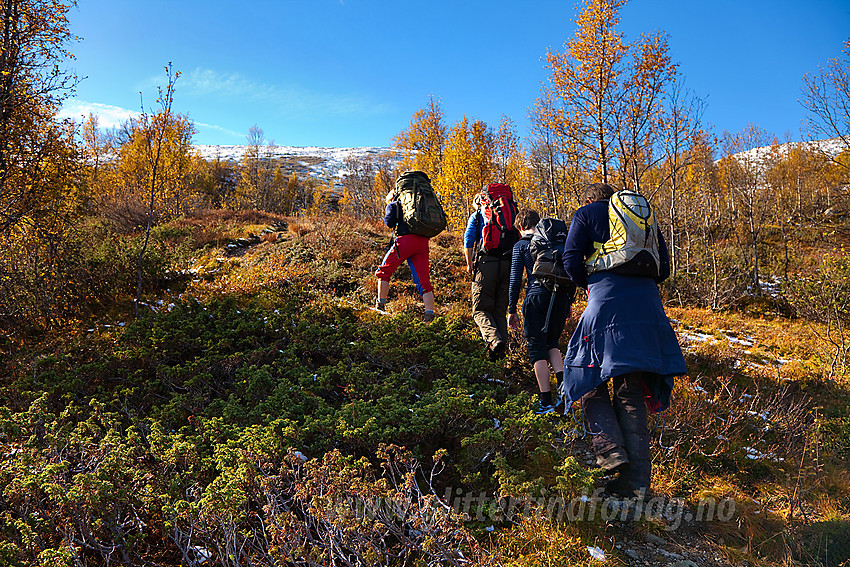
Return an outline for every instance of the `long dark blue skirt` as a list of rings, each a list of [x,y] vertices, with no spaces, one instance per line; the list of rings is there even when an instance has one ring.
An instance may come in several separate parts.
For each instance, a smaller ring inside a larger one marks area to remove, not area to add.
[[[568,405],[610,378],[630,372],[648,372],[656,375],[647,385],[653,398],[652,409],[659,411],[668,407],[674,377],[686,374],[687,370],[682,352],[675,333],[664,311],[656,283],[650,278],[624,276],[602,271],[589,277],[588,302],[566,350],[564,380],[559,387],[559,393]]]

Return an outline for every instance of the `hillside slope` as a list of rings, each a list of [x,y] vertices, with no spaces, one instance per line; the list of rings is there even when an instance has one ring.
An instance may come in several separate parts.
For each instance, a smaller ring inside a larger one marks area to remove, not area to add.
[[[266,158],[289,164],[289,169],[302,175],[314,176],[320,179],[333,179],[339,181],[347,173],[346,160],[351,159],[366,159],[375,158],[380,154],[392,152],[392,148],[372,147],[361,147],[339,148],[278,146],[271,145],[261,148],[261,155]],[[240,163],[248,150],[249,146],[245,145],[194,145],[194,149],[202,157],[207,160],[219,160]]]
[[[421,304],[405,267],[393,278],[388,315],[373,311],[374,271],[390,242],[387,228],[344,217],[317,219],[221,213],[176,221],[161,233],[172,267],[146,296],[143,316],[132,322],[127,306],[82,324],[75,332],[32,338],[8,350],[3,366],[0,459],[0,560],[3,564],[310,565],[595,565],[840,565],[850,558],[850,389],[846,380],[828,374],[831,347],[821,339],[823,328],[803,320],[673,307],[667,309],[685,351],[690,373],[678,381],[670,411],[653,418],[653,492],[642,504],[601,499],[597,490],[606,480],[595,466],[578,408],[564,416],[535,416],[531,411],[535,384],[518,335],[505,362],[489,362],[468,311],[468,284],[457,235],[446,233],[432,240],[432,280],[437,291],[438,317],[431,325],[421,321]],[[567,339],[583,306],[580,297],[563,340]]]

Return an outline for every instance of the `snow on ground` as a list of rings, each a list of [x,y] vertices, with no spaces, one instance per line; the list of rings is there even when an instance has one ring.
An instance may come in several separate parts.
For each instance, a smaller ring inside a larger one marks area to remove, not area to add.
[[[362,158],[376,157],[383,153],[392,152],[391,148],[377,147],[354,147],[340,148],[280,146],[266,145],[260,149],[261,156],[276,159],[316,158],[322,161],[318,164],[309,167],[319,177],[340,178],[349,172],[345,166],[345,160],[351,156]],[[231,161],[239,163],[247,150],[249,145],[195,145],[194,147],[203,158],[209,160],[220,159],[224,161]]]
[[[754,336],[742,334],[732,330],[719,330],[711,334],[684,324],[674,319],[670,319],[672,325],[680,327],[676,331],[683,349],[687,352],[692,352],[699,343],[719,344],[724,342],[728,343],[740,358],[736,359],[733,363],[734,368],[745,368],[764,369],[781,367],[794,361],[787,358],[756,355],[751,349],[759,344]]]

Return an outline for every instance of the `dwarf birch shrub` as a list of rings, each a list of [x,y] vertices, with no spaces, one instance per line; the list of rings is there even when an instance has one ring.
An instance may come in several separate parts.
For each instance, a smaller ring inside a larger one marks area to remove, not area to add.
[[[493,474],[501,462],[534,484],[544,486],[534,479],[550,465],[535,458],[532,472],[522,473],[529,450],[545,446],[551,434],[544,421],[528,412],[528,398],[511,392],[499,367],[476,356],[478,341],[457,318],[445,317],[428,326],[407,316],[373,317],[297,289],[269,293],[257,301],[222,298],[176,300],[168,308],[141,319],[117,333],[99,335],[102,345],[96,357],[72,350],[44,360],[16,381],[21,396],[38,401],[27,410],[11,414],[3,427],[9,437],[29,439],[31,456],[41,463],[34,473],[26,466],[33,461],[13,459],[4,465],[4,480],[14,487],[15,513],[56,508],[74,515],[52,524],[34,518],[27,525],[3,524],[10,538],[23,544],[30,532],[58,547],[69,544],[81,558],[122,557],[122,561],[139,562],[156,538],[169,540],[170,561],[198,562],[202,548],[225,563],[270,561],[269,556],[307,565],[324,561],[343,535],[360,565],[390,557],[453,557],[460,544],[472,553],[476,544],[459,525],[449,528],[445,518],[430,527],[391,527],[389,517],[337,531],[304,500],[299,507],[334,546],[306,553],[294,527],[292,492],[261,480],[281,475],[290,451],[309,459],[367,459],[369,466],[381,466],[376,448],[385,443],[408,447],[392,459],[406,465],[376,475],[361,468],[363,497],[378,489],[382,499],[402,493],[410,500],[413,488],[381,488],[380,478],[407,478],[418,462],[443,449],[440,477],[430,475],[431,493],[415,496],[416,506],[437,506],[447,487],[498,493]],[[33,559],[40,550],[23,546],[21,560]],[[336,460],[322,474],[343,474]],[[323,480],[352,487],[351,476],[344,481]],[[379,533],[386,539],[376,548]]]
[[[837,258],[823,257],[820,261],[816,277],[808,278],[804,277],[796,278],[790,282],[790,290],[793,304],[800,314],[812,321],[821,323],[826,326],[822,330],[813,328],[822,342],[829,347],[832,353],[828,371],[829,377],[846,375],[850,366],[850,258],[842,251],[842,255]]]
[[[715,380],[679,381],[674,394],[676,401],[666,412],[663,435],[666,449],[675,459],[683,459],[700,469],[717,473],[731,473],[743,477],[780,477],[782,473],[795,474],[802,465],[801,459],[806,451],[811,451],[810,456],[815,455],[811,443],[816,443],[814,424],[813,403],[807,396],[794,392],[790,386],[758,385],[744,388],[735,386],[732,377],[719,376]]]

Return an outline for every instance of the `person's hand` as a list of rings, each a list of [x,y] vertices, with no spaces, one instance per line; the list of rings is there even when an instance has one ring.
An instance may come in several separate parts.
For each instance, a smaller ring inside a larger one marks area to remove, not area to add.
[[[520,330],[520,316],[516,313],[510,313],[508,321],[510,328],[516,330]]]
[[[473,274],[473,265],[469,263],[467,265],[467,273],[471,275]]]

